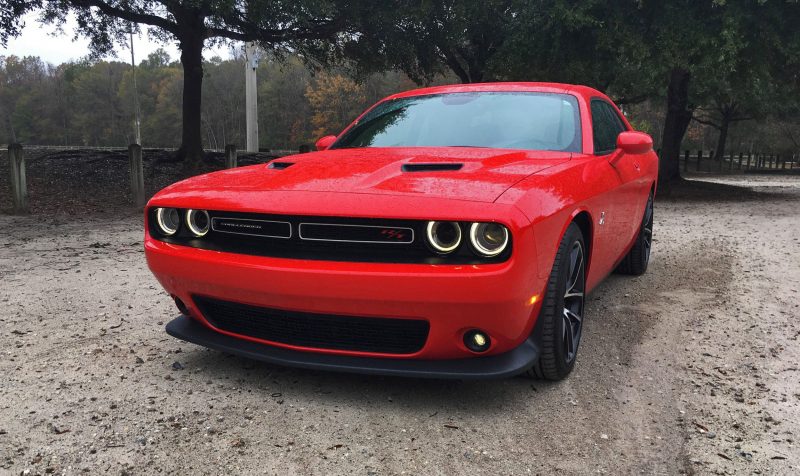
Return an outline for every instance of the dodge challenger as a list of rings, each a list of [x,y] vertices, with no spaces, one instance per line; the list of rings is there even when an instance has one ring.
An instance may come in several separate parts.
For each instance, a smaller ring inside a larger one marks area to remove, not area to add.
[[[646,271],[650,256],[658,162],[650,136],[635,130],[607,96],[589,87],[548,83],[494,83],[432,87],[396,94],[377,103],[336,136],[322,137],[315,152],[284,157],[265,164],[230,169],[190,178],[163,189],[150,200],[145,209],[145,251],[149,267],[181,313],[165,327],[169,335],[201,346],[275,364],[325,370],[431,378],[501,378],[522,374],[549,380],[564,379],[574,368],[585,321],[585,297],[612,271],[639,276]]]

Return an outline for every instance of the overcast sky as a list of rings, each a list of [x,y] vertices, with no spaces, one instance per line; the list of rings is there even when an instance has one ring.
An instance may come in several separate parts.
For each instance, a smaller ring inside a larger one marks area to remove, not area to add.
[[[84,57],[89,53],[88,40],[82,38],[73,42],[75,21],[71,18],[65,26],[63,34],[58,34],[55,26],[42,26],[36,20],[37,14],[30,14],[25,17],[25,27],[19,37],[10,40],[5,48],[0,47],[0,56],[16,55],[21,56],[37,56],[50,63],[57,64]],[[142,33],[139,37],[134,36],[134,48],[137,64],[151,52],[160,47],[165,49],[173,60],[179,59],[179,52],[174,43],[165,44],[149,40],[146,33]],[[225,58],[231,57],[226,46],[205,50],[204,57],[209,58],[216,55]],[[130,62],[130,52],[127,47],[117,47],[117,58],[122,61]]]

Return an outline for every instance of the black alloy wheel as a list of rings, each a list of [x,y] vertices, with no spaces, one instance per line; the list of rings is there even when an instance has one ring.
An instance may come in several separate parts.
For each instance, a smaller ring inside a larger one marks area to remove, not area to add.
[[[653,205],[654,198],[652,191],[648,198],[640,228],[640,230],[630,251],[617,268],[617,272],[624,274],[639,276],[644,274],[648,267],[652,248],[653,230],[653,216],[654,218]]]
[[[536,378],[550,380],[560,380],[566,377],[574,368],[583,329],[585,302],[587,254],[583,234],[576,224],[572,223],[568,228],[559,246],[553,268],[551,272],[537,323],[540,333],[540,357],[536,364],[529,370],[528,375]]]

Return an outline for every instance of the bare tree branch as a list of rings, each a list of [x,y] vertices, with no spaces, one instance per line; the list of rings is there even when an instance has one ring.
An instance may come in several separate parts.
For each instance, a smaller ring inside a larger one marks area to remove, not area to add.
[[[93,7],[98,8],[102,13],[110,16],[137,23],[141,23],[161,28],[174,34],[178,33],[178,25],[158,16],[144,13],[136,12],[113,6],[101,0],[67,0],[73,5],[78,8],[87,9]]]

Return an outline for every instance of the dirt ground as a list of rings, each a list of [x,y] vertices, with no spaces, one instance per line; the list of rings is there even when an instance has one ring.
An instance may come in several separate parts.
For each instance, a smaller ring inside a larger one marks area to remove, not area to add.
[[[79,206],[60,209],[56,204],[26,217],[0,216],[0,474],[380,474],[798,474],[800,470],[800,237],[800,177],[705,177],[711,184],[686,183],[656,205],[656,235],[651,267],[643,278],[611,276],[591,295],[585,332],[575,372],[568,380],[554,384],[519,378],[492,382],[429,381],[326,373],[275,367],[207,350],[170,338],[163,324],[177,313],[146,267],[142,247],[142,219],[135,212],[83,213]]]

